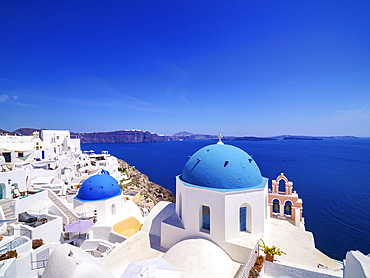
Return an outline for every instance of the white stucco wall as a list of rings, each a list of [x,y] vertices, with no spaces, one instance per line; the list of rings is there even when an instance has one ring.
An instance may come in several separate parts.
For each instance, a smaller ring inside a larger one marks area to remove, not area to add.
[[[370,257],[368,257],[363,254],[359,251],[349,251],[351,252],[347,252],[346,257],[345,263],[344,278],[348,278],[355,277],[361,278],[370,277]]]
[[[55,138],[55,142],[60,145],[63,143],[65,137],[70,138],[70,132],[67,130],[41,130],[40,138],[47,144],[50,143],[52,138]]]
[[[117,217],[122,211],[122,206],[123,200],[122,193],[121,195],[110,198],[105,200],[97,201],[91,201],[85,202],[92,205],[95,205],[97,208],[97,216],[98,220],[103,221],[108,221],[113,219]],[[84,202],[80,201],[81,200],[73,199],[74,207],[75,208],[78,206],[83,205]],[[112,205],[114,204],[116,208],[116,214],[112,214]]]
[[[9,234],[20,235],[24,235],[33,239],[42,239],[46,242],[60,242],[63,229],[63,225],[62,218],[58,216],[51,215],[47,215],[49,219],[53,217],[53,219],[35,228],[27,225],[21,224],[11,224]],[[35,216],[38,217],[38,215],[31,214],[31,216]]]
[[[293,277],[316,278],[328,278],[343,277],[343,273],[340,271],[338,272],[326,269],[314,267],[304,266],[304,265],[285,262],[275,262],[273,263],[266,261],[264,263],[265,270],[265,274],[274,277]],[[350,277],[360,277],[362,276],[351,275]]]
[[[14,206],[11,206],[11,207],[16,218],[18,218],[19,213],[21,213],[27,210],[26,207],[27,206],[37,202],[41,200],[47,200],[48,196],[47,191],[40,191],[40,192],[28,196],[23,198],[19,198],[18,200],[14,202]],[[30,211],[28,212],[39,214],[47,213],[49,209],[46,209],[42,210]]]
[[[72,278],[95,277],[99,278],[104,277],[109,278],[114,277],[106,267],[100,262],[92,256],[79,248],[72,246],[68,244],[64,244],[54,250],[54,251],[50,257],[48,263],[42,276],[44,278],[63,278],[68,277]]]
[[[224,193],[209,190],[190,187],[186,186],[178,179],[176,179],[176,188],[177,196],[182,196],[182,201],[177,200],[176,205],[176,212],[179,216],[180,207],[179,206],[182,202],[182,217],[181,221],[185,229],[180,230],[175,227],[168,227],[171,225],[163,224],[162,222],[162,246],[165,248],[169,248],[181,240],[188,238],[204,238],[216,242],[224,242],[225,236],[225,208]],[[210,207],[210,228],[209,232],[202,230],[202,206],[204,205]]]
[[[16,183],[18,184],[18,188],[20,192],[26,191],[26,179],[25,170],[23,169],[18,169],[13,171],[5,172],[0,172],[0,184],[4,184],[5,185],[0,188],[2,191],[4,186],[5,186],[5,190],[3,192],[3,198],[12,198],[11,187],[12,184]]]
[[[0,277],[3,278],[12,278],[16,277],[16,259],[14,258],[12,258],[10,259],[5,260],[1,263],[5,264],[0,268]]]
[[[249,234],[257,234],[265,232],[265,213],[266,209],[265,202],[265,197],[267,194],[267,182],[266,187],[262,189],[254,190],[250,190],[243,192],[230,192],[225,194],[225,240],[229,240],[239,238],[245,236]],[[245,206],[247,207],[247,232],[240,232],[240,207]]]
[[[263,233],[265,228],[267,204],[265,200],[268,193],[267,188],[267,180],[264,188],[234,192],[222,192],[186,186],[177,177],[176,182],[177,201],[176,199],[176,216],[171,217],[171,220],[162,222],[161,229],[161,246],[166,249],[170,248],[175,244],[185,239],[194,238],[202,238],[207,239],[215,243],[225,250],[234,260],[244,263],[248,256],[251,249],[234,243],[226,242],[229,240],[241,238],[253,234]],[[248,210],[247,218],[249,222],[249,232],[240,232],[240,207],[247,204]],[[210,232],[202,230],[202,204],[210,207]],[[173,223],[180,220],[183,224],[183,228]],[[181,215],[182,219],[178,216]]]
[[[161,201],[157,204],[154,207],[146,218],[144,222],[141,230],[150,234],[150,235],[154,235],[160,237],[161,235],[161,224],[163,220],[164,220],[175,212],[175,208],[174,210],[175,205],[174,203]]]

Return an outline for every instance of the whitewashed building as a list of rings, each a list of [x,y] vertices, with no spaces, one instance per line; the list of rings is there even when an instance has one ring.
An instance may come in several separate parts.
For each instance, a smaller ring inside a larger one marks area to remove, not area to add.
[[[258,167],[253,158],[242,150],[231,145],[213,144],[199,150],[189,159],[184,168],[182,174],[176,177],[176,213],[162,222],[161,233],[161,246],[168,249],[180,241],[189,238],[202,238],[210,240],[224,249],[233,260],[244,263],[252,249],[234,241],[256,234],[263,234],[268,216],[267,211],[268,179],[262,176]]]

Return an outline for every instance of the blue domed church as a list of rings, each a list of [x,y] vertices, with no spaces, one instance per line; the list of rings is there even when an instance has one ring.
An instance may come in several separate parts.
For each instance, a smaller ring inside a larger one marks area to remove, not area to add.
[[[186,164],[181,175],[176,176],[176,212],[161,223],[161,246],[167,249],[182,240],[190,238],[205,238],[217,244],[226,251],[234,261],[246,262],[246,256],[251,252],[250,242],[255,242],[265,231],[265,225],[269,217],[268,210],[268,179],[263,177],[254,159],[241,149],[230,145],[225,145],[220,141],[216,144],[207,146],[202,148],[192,155]]]
[[[102,170],[99,174],[91,176],[83,182],[78,192],[78,195],[74,199],[74,207],[80,206],[85,203],[88,203],[96,206],[96,210],[95,212],[98,219],[102,221],[106,221],[114,218],[117,213],[121,211],[122,205],[123,204],[122,191],[116,179],[111,176],[108,171]]]

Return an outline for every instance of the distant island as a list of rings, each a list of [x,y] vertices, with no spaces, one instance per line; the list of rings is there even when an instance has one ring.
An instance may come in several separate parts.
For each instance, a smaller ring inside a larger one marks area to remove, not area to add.
[[[156,142],[171,141],[175,140],[179,141],[188,140],[196,140],[207,139],[218,140],[218,135],[214,135],[196,134],[184,131],[176,133],[172,135],[160,135],[148,131],[144,131],[137,129],[133,129],[129,130],[124,130],[105,132],[90,132],[86,133],[74,132],[70,133],[72,138],[79,138],[82,143],[121,143],[144,142]],[[321,136],[306,136],[284,135],[269,137],[254,137],[246,136],[242,137],[228,136],[223,136],[221,140],[240,141],[259,141],[282,140],[314,140],[337,139],[353,139],[358,137],[350,136],[329,136],[325,137]],[[12,132],[7,131],[0,129],[0,134],[19,135],[31,135],[36,131],[40,132],[43,129],[29,128],[20,128]]]
[[[358,137],[350,136],[301,136],[285,135],[281,135],[279,136],[271,137],[271,138],[279,140],[317,140],[334,139],[354,139]]]

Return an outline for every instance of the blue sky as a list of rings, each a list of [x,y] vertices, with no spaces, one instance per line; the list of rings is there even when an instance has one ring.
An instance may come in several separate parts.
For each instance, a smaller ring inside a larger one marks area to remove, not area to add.
[[[241,1],[107,1],[27,1],[3,1],[0,7],[0,128],[11,131],[21,127],[56,129],[67,129],[78,132],[105,131],[128,129],[140,129],[162,134],[171,134],[181,131],[197,133],[243,136],[267,136],[284,134],[305,135],[339,135],[370,136],[370,4],[366,1],[305,1],[245,0]]]

